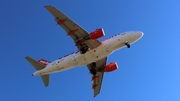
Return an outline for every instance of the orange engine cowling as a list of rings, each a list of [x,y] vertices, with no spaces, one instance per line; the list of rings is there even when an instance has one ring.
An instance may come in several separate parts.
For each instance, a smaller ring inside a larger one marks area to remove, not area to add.
[[[105,71],[107,72],[111,72],[119,68],[118,67],[118,66],[116,62],[112,62],[106,66],[105,67]]]
[[[91,39],[97,39],[103,37],[105,35],[104,32],[103,28],[98,28],[100,29],[96,29],[93,33],[92,31],[89,36],[90,36]]]

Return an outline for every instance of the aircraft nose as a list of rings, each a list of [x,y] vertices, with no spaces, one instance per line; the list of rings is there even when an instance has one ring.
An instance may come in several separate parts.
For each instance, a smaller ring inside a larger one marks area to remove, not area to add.
[[[142,37],[144,34],[143,32],[137,31],[136,34],[136,36],[138,39]]]

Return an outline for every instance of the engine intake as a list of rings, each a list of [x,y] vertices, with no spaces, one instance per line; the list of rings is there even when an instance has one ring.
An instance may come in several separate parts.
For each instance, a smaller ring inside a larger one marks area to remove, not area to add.
[[[105,71],[107,72],[111,72],[119,68],[118,67],[118,66],[116,62],[112,62],[106,66],[105,67]]]
[[[93,33],[92,31],[89,36],[90,36],[91,39],[97,39],[103,37],[105,35],[104,32],[103,28],[98,28],[100,29],[96,29]]]

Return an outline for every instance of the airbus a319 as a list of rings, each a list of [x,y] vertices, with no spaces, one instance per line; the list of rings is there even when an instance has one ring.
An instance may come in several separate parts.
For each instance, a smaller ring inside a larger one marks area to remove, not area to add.
[[[85,30],[72,20],[56,8],[53,6],[48,5],[44,7],[54,16],[56,23],[61,26],[67,33],[67,35],[71,37],[74,41],[74,42],[78,49],[78,51],[73,52],[52,62],[46,61],[48,60],[41,59],[37,61],[28,56],[24,58],[28,59],[27,60],[37,71],[32,74],[34,76],[41,76],[45,86],[49,86],[49,74],[64,71],[69,69],[74,68],[77,66],[82,66],[87,65],[87,66],[89,70],[92,75],[92,88],[94,91],[94,97],[98,95],[100,92],[101,87],[103,79],[103,76],[105,72],[111,72],[118,69],[118,66],[116,62],[111,62],[110,64],[106,64],[108,56],[117,50],[122,48],[125,47],[130,48],[131,44],[135,42],[140,39],[143,35],[143,32],[139,31],[131,31],[120,33],[102,41],[97,40],[105,35],[103,28],[99,28],[94,31],[90,33]]]

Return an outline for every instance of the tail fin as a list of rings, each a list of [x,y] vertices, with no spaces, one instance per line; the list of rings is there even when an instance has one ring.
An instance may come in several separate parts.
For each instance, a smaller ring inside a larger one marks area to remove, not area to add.
[[[42,59],[38,60],[39,63],[45,66],[49,64],[50,62],[46,60]]]
[[[42,64],[28,56],[25,57],[28,62],[37,70],[41,70],[41,69],[45,68],[45,65]],[[45,86],[47,87],[49,84],[49,76],[51,75],[48,74],[46,75],[42,75],[41,77]]]

